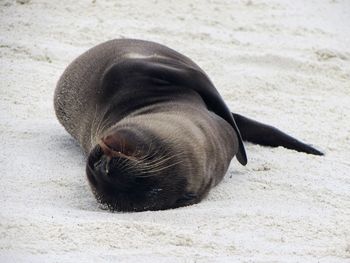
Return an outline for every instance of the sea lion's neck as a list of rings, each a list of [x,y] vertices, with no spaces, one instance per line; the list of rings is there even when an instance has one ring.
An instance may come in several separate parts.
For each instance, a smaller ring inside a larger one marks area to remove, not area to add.
[[[110,127],[117,125],[121,125],[130,124],[135,117],[141,117],[136,119],[142,124],[142,122],[150,122],[152,114],[158,113],[165,114],[173,114],[173,111],[180,113],[187,113],[192,111],[196,108],[206,109],[206,107],[200,96],[195,92],[191,90],[181,90],[181,89],[176,92],[171,93],[171,95],[159,93],[159,96],[145,96],[141,98],[135,98],[124,100],[125,96],[119,97],[118,96],[109,98],[110,102],[102,105],[96,104],[96,114],[100,116],[89,116],[91,125],[91,133],[89,138],[85,137],[85,143],[82,143],[88,153],[97,143]],[[161,125],[165,128],[168,124],[166,122]],[[135,94],[135,96],[140,96],[140,94]],[[138,104],[134,102],[138,100]],[[100,121],[93,121],[97,119]]]

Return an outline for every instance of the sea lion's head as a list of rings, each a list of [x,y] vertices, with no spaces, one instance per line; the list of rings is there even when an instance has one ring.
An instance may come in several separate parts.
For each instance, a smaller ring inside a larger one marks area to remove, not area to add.
[[[104,135],[90,153],[88,158],[86,172],[92,189],[97,199],[111,210],[118,211],[134,211],[159,210],[178,207],[190,204],[194,202],[196,196],[186,190],[188,183],[185,174],[183,165],[184,165],[181,154],[177,152],[176,146],[172,145],[158,137],[151,132],[139,129],[121,128],[112,127]]]

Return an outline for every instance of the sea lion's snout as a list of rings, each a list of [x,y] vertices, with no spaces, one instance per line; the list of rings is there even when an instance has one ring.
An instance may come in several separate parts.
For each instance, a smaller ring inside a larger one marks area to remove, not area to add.
[[[111,192],[111,193],[115,191],[120,192],[127,191],[134,184],[135,178],[132,173],[126,171],[126,161],[124,158],[116,157],[112,157],[108,155],[104,154],[100,155],[97,153],[99,149],[103,152],[99,145],[97,146],[95,152],[90,155],[87,166],[87,171],[88,179],[96,189],[100,189],[103,191]]]
[[[120,133],[115,133],[115,132],[102,137],[97,145],[90,154],[88,162],[87,172],[91,175],[87,177],[96,185],[97,183],[104,184],[113,184],[109,186],[116,188],[127,187],[127,183],[120,180],[126,172],[127,168],[133,165],[127,162],[131,160],[136,161],[137,159],[136,154],[141,152],[136,150],[135,141],[128,140],[124,134],[124,136]],[[130,181],[131,177],[125,181]]]
[[[166,150],[159,150],[167,145],[158,145],[154,140],[149,144],[145,143],[151,140],[144,139],[146,135],[142,136],[133,134],[129,131],[114,131],[103,137],[100,141],[89,154],[86,171],[92,190],[99,201],[107,206],[110,210],[123,211],[134,211],[157,210],[180,206],[183,202],[186,190],[187,180],[183,175],[179,166],[181,162],[173,156],[169,156]],[[177,202],[181,199],[181,203]]]
[[[136,161],[137,157],[135,155],[140,151],[136,151],[135,138],[130,139],[125,132],[112,132],[107,135],[102,137],[98,143],[91,152],[88,159],[87,168],[88,179],[89,179],[93,186],[107,192],[115,191],[119,191],[119,192],[127,190],[131,187],[134,182],[135,177],[132,170],[130,168],[133,164],[129,161]]]

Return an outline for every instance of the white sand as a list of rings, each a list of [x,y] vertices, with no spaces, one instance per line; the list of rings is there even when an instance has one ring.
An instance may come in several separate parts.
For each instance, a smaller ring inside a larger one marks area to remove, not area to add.
[[[340,1],[269,0],[221,1],[148,1],[144,0],[122,1],[97,0],[93,1],[20,1],[0,0],[0,128],[1,140],[0,163],[0,262],[233,262],[237,261],[254,262],[350,262],[350,37],[350,4],[348,0]],[[90,191],[84,172],[85,158],[78,146],[58,123],[55,117],[52,103],[55,83],[69,62],[85,50],[103,41],[122,37],[140,38],[159,42],[174,48],[190,57],[205,69],[233,111],[274,125],[305,141],[313,144],[326,153],[326,157],[317,157],[279,148],[275,149],[246,144],[249,162],[244,168],[235,159],[224,181],[200,204],[180,209],[156,212],[130,213],[112,213],[100,209]]]

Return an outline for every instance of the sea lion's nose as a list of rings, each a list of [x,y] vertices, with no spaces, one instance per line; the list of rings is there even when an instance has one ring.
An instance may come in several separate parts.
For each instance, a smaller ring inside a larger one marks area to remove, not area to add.
[[[111,157],[107,155],[103,154],[92,161],[88,166],[88,175],[91,182],[96,186],[103,187],[112,191],[127,189],[135,182],[136,178],[130,170],[126,169],[126,161],[118,157]]]
[[[93,169],[96,173],[106,175],[110,174],[109,173],[109,163],[111,158],[109,157],[110,156],[102,155],[99,160],[96,161],[93,165]]]

